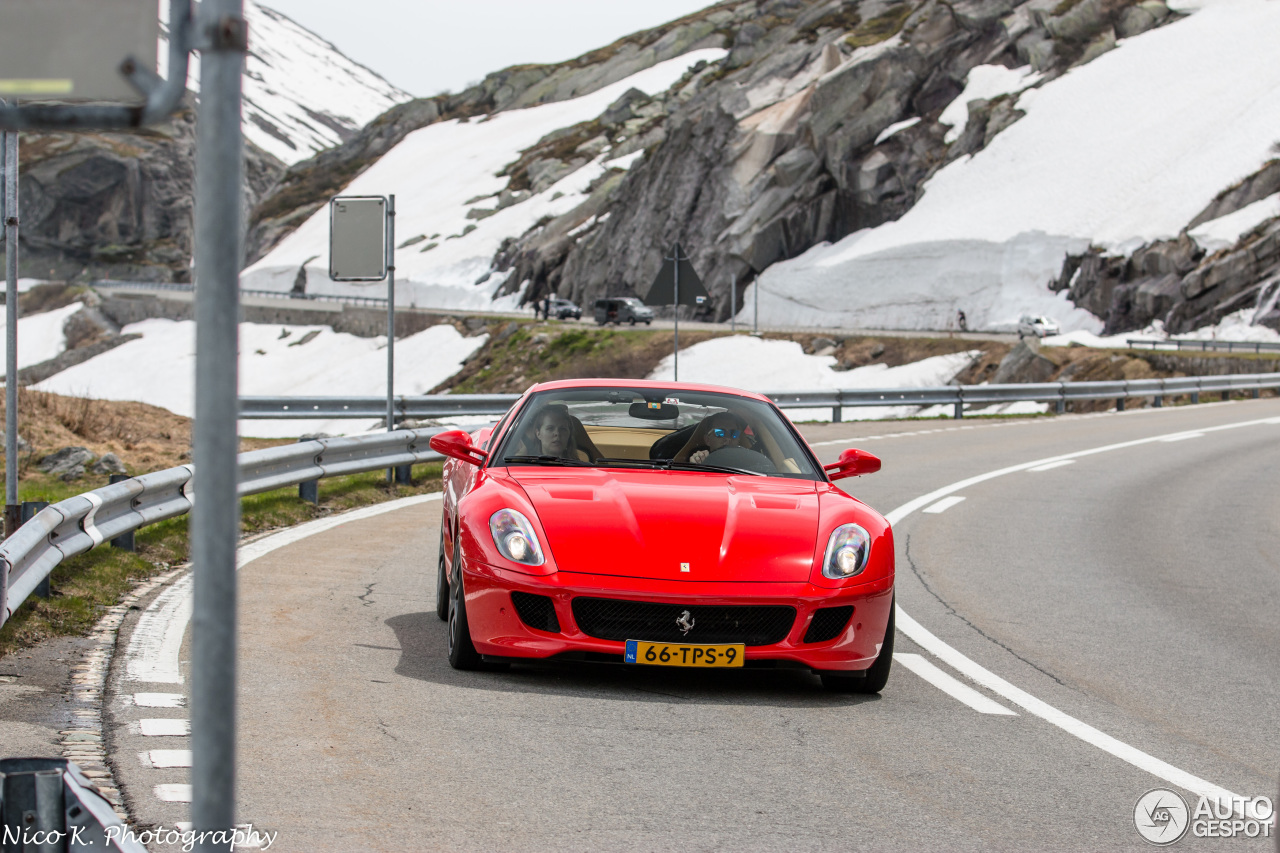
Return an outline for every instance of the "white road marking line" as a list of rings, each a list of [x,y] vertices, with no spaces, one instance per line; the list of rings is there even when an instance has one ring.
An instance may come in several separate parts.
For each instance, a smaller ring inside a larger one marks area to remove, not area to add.
[[[963,674],[1018,706],[1092,745],[1157,777],[1198,795],[1223,800],[1238,797],[1229,791],[1186,772],[1118,740],[1026,693],[978,664],[934,635],[909,616],[900,605],[896,609],[897,628],[906,636]],[[1162,441],[1170,436],[1184,433],[1172,433],[1108,445],[1006,467],[962,480],[921,496],[893,510],[884,517],[894,526],[912,513],[954,493],[986,481],[1061,460],[1082,458],[1093,455]],[[1202,429],[1203,434],[1271,423],[1273,419],[1257,419]]]
[[[179,783],[155,785],[153,789],[156,797],[164,802],[187,803],[192,803],[192,785]]]
[[[1051,470],[1057,468],[1074,464],[1076,460],[1068,459],[1053,462],[1027,469],[1029,472],[1042,472]]]
[[[190,736],[190,723],[188,719],[166,718],[159,719],[143,719],[139,721],[140,731],[143,736]]]
[[[896,662],[903,665],[934,686],[982,714],[1017,716],[1017,713],[1005,707],[954,678],[920,655],[905,653],[896,653],[892,656]]]
[[[935,514],[941,513],[965,500],[963,496],[952,496],[941,499],[921,512]]]
[[[1175,442],[1190,439],[1199,438],[1204,436],[1204,432],[1190,432],[1170,436],[1160,439],[1164,442]]]
[[[159,769],[164,768],[192,768],[192,750],[151,750],[139,754],[145,766]]]
[[[185,697],[178,693],[149,693],[142,692],[132,694],[133,705],[140,707],[159,708],[178,708],[185,705]]]
[[[127,678],[133,681],[152,683],[179,684],[183,681],[179,661],[179,655],[186,624],[191,617],[193,576],[188,573],[158,595],[140,618],[130,638],[125,654]]]
[[[192,596],[193,577],[189,572],[157,597],[140,618],[126,650],[127,672],[130,680],[152,683],[182,683],[179,655],[184,635],[192,614]],[[360,520],[441,498],[441,493],[414,496],[371,506],[302,524],[243,546],[238,550],[237,564],[239,568],[277,549],[349,522]]]

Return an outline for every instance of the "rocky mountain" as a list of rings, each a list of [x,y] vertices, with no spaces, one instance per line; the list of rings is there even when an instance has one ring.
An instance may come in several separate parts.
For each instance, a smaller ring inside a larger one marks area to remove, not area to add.
[[[167,281],[188,279],[193,245],[192,224],[194,181],[194,93],[179,113],[162,125],[134,133],[23,134],[21,141],[21,260],[23,276],[50,279],[112,278]],[[245,211],[252,209],[290,163],[310,157],[349,138],[384,110],[411,97],[340,53],[336,47],[277,12],[249,0],[244,7],[252,39],[244,77],[244,123],[246,142]],[[198,91],[199,65],[194,61],[188,84]]]
[[[399,287],[417,304],[473,305],[475,298],[525,302],[551,291],[584,304],[605,293],[645,294],[672,242],[685,246],[713,296],[712,314],[722,320],[759,286],[762,308],[775,322],[939,328],[965,308],[972,326],[998,327],[1023,309],[1058,314],[1069,327],[1119,332],[1162,320],[1170,331],[1188,331],[1249,307],[1259,321],[1280,329],[1276,211],[1217,242],[1195,236],[1276,194],[1276,171],[1252,126],[1241,129],[1246,142],[1216,150],[1202,138],[1215,120],[1194,80],[1197,49],[1229,79],[1250,79],[1255,46],[1280,33],[1280,20],[1262,4],[1239,0],[1202,11],[1152,0],[919,0],[730,0],[561,66],[509,68],[462,95],[401,104],[342,145],[291,168],[258,208],[250,244],[261,259],[246,272],[257,287],[337,288],[324,274],[318,208],[339,189],[383,192],[442,146],[433,142],[476,115],[501,116],[583,96],[684,52],[717,47],[724,51],[659,91],[625,90],[606,106],[512,151],[496,183],[459,205],[442,189],[436,207],[457,206],[452,218],[399,216],[412,243]],[[1274,98],[1280,85],[1271,74],[1223,101],[1223,113]],[[1108,121],[1130,119],[1135,139],[1079,125],[1093,102]],[[1037,156],[1041,184],[1013,204],[1017,170]],[[1208,160],[1191,181],[1184,174],[1193,144]],[[1075,131],[1092,147],[1086,159],[1070,149]],[[1163,91],[1141,77],[1144,67],[1167,84]],[[1135,86],[1128,102],[1103,96]],[[1164,176],[1170,187],[1141,194]],[[1163,103],[1189,89],[1183,104]],[[1186,132],[1169,132],[1172,115]]]

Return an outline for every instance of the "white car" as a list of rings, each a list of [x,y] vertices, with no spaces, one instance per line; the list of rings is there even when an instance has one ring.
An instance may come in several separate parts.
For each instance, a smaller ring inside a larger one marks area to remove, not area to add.
[[[1029,336],[1040,338],[1062,334],[1060,327],[1056,321],[1041,315],[1022,315],[1018,324],[1018,335],[1020,339]]]

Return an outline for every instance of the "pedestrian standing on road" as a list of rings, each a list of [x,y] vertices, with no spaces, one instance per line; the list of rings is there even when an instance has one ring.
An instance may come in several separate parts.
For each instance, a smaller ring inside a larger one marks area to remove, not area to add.
[[[957,315],[957,320],[959,328],[962,332],[968,332],[967,321],[965,313],[963,310],[958,310]]]

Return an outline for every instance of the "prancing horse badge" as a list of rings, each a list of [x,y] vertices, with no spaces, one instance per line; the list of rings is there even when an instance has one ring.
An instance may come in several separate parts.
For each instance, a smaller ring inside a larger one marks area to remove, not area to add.
[[[690,572],[690,563],[682,562],[680,565],[680,572],[685,573]]]

